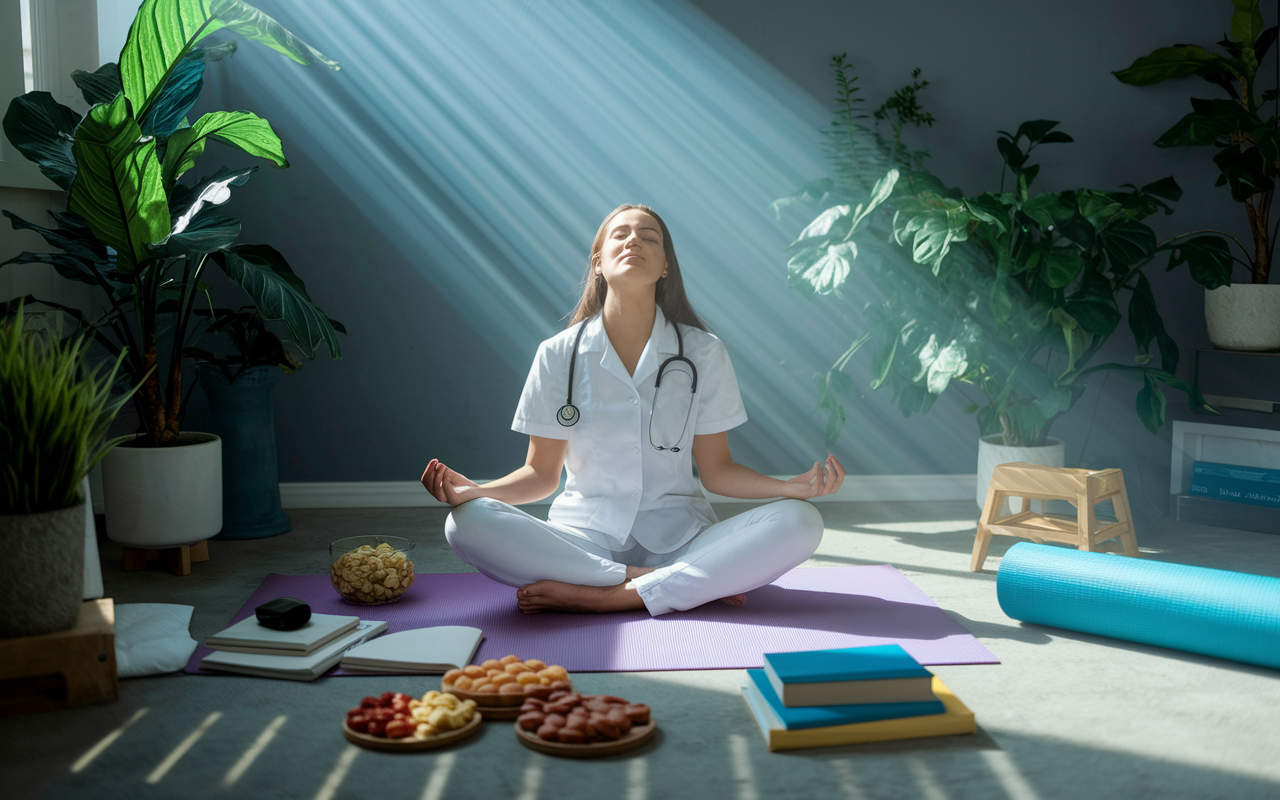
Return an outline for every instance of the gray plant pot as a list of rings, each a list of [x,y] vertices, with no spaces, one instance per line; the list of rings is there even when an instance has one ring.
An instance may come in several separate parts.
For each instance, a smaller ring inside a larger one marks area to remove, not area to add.
[[[4,552],[9,568],[0,585],[0,638],[46,634],[71,629],[78,619],[84,586],[85,507],[83,503],[65,509],[26,515],[0,515],[0,552]]]

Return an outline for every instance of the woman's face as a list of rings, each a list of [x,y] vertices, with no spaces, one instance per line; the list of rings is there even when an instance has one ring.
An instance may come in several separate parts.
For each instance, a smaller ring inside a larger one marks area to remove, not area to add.
[[[667,273],[668,267],[661,228],[651,215],[638,209],[628,209],[614,216],[608,224],[595,270],[602,275],[611,289],[631,289],[652,286]]]

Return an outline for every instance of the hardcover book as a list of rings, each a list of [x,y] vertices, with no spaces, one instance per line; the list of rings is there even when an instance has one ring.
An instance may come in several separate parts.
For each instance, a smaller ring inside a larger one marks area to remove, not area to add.
[[[785,706],[775,692],[764,670],[747,670],[749,686],[753,686],[772,711],[773,715],[782,727],[788,730],[796,730],[899,718],[941,714],[945,711],[944,704],[930,692],[931,700],[919,702],[870,703],[796,707]]]
[[[261,677],[306,681],[314,680],[337,664],[346,650],[386,630],[386,621],[369,621],[359,622],[354,628],[306,656],[214,651],[200,661],[203,669],[231,672]]]
[[[794,730],[787,729],[775,714],[776,708],[763,698],[758,683],[750,682],[742,689],[747,705],[758,725],[770,751],[863,743],[870,742],[974,733],[976,729],[975,715],[935,676],[931,687],[945,709],[945,713]]]
[[[931,689],[933,675],[897,644],[862,647],[764,654],[764,671],[775,693],[786,707],[797,707],[877,703],[924,702],[936,700]]]
[[[355,616],[313,614],[307,623],[294,630],[282,631],[264,626],[254,617],[249,617],[206,639],[205,645],[211,649],[235,652],[283,655],[305,655],[313,652],[332,640],[354,629],[361,621]]]
[[[403,631],[384,636],[352,648],[343,655],[340,664],[342,670],[402,674],[423,674],[440,673],[469,664],[483,638],[481,629],[465,626],[437,626]]]
[[[1275,508],[1280,508],[1280,470],[1198,461],[1194,461],[1190,495],[1216,500]]]

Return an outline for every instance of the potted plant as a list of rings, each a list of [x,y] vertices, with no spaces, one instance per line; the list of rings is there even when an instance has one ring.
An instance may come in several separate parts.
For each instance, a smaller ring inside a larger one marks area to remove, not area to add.
[[[83,357],[88,341],[82,334],[65,341],[28,330],[21,305],[14,315],[0,321],[0,547],[12,567],[0,585],[0,637],[28,636],[70,629],[78,618],[84,584],[86,475],[119,440],[104,441],[109,425],[133,391],[112,398],[112,390],[123,359],[118,357],[109,369],[104,361],[88,368]]]
[[[289,531],[292,524],[281,508],[272,395],[280,376],[302,367],[291,348],[309,360],[316,354],[275,334],[255,307],[245,306],[238,309],[222,308],[196,309],[194,313],[205,322],[203,336],[213,336],[227,343],[220,354],[194,345],[185,348],[185,354],[196,359],[197,379],[209,402],[209,429],[223,440],[223,527],[216,539],[264,538]],[[335,320],[329,320],[335,329],[345,334],[345,328]]]
[[[1142,382],[1136,406],[1140,421],[1154,433],[1164,422],[1163,384],[1186,392],[1194,408],[1207,409],[1197,391],[1175,376],[1179,350],[1164,328],[1143,268],[1161,251],[1177,245],[1159,242],[1144,220],[1182,193],[1171,177],[1125,191],[1078,190],[1032,194],[1039,167],[1027,161],[1036,146],[1073,141],[1053,121],[1033,120],[996,140],[1004,163],[1000,191],[966,197],[919,169],[920,159],[894,158],[894,148],[871,159],[856,151],[851,96],[843,92],[833,147],[837,173],[813,207],[817,213],[794,242],[788,267],[792,286],[813,295],[837,294],[856,275],[880,294],[865,307],[866,330],[819,380],[819,405],[829,413],[828,438],[838,435],[844,417],[838,396],[850,394],[853,381],[841,370],[864,345],[873,348],[872,388],[891,387],[902,414],[925,413],[948,387],[956,383],[977,387],[983,397],[968,408],[977,415],[980,433],[978,504],[984,501],[990,468],[1009,459],[1062,466],[1062,443],[1049,440],[1050,427],[1081,398],[1090,375],[1108,369]],[[1089,364],[1120,323],[1120,293],[1128,293],[1128,318],[1136,350],[1133,364]],[[1160,367],[1151,365],[1153,339],[1160,356]],[[792,199],[815,194],[809,186]],[[990,449],[1020,447],[1018,454]]]
[[[1187,233],[1181,249],[1173,249],[1170,265],[1176,265],[1186,249],[1200,264],[1192,263],[1192,277],[1205,288],[1205,314],[1210,339],[1219,348],[1239,350],[1280,350],[1280,286],[1269,282],[1277,237],[1272,222],[1272,201],[1280,158],[1280,117],[1274,104],[1270,116],[1263,116],[1262,106],[1280,102],[1280,69],[1276,85],[1259,96],[1256,81],[1259,63],[1276,41],[1277,27],[1264,29],[1259,0],[1235,0],[1230,35],[1218,43],[1227,55],[1216,54],[1196,45],[1182,44],[1158,49],[1134,61],[1128,68],[1113,73],[1120,81],[1139,87],[1172,79],[1197,76],[1224,89],[1227,99],[1191,99],[1192,110],[1154,142],[1157,147],[1212,147],[1217,151],[1212,159],[1221,172],[1216,185],[1229,187],[1232,200],[1242,205],[1249,224],[1252,248],[1222,230]],[[1235,263],[1248,269],[1250,283],[1238,284],[1230,280]],[[1227,240],[1238,246],[1238,253],[1231,250]]]
[[[287,166],[280,140],[266,120],[248,111],[213,111],[188,124],[186,117],[199,95],[206,63],[232,56],[236,42],[204,47],[207,35],[222,29],[261,43],[302,64],[337,66],[260,11],[238,0],[144,0],[117,63],[72,75],[92,108],[84,119],[43,92],[32,92],[11,101],[3,126],[11,143],[68,194],[68,211],[51,214],[59,227],[50,230],[8,214],[15,228],[33,229],[62,252],[20,255],[6,263],[50,262],[63,276],[99,287],[109,311],[92,320],[77,310],[56,306],[75,316],[142,386],[134,400],[143,433],[106,459],[103,476],[109,536],[129,546],[156,548],[199,542],[221,529],[220,444],[216,436],[182,432],[180,423],[185,409],[182,364],[191,315],[208,265],[215,265],[246,291],[264,317],[283,321],[295,340],[313,348],[323,341],[334,359],[340,355],[334,328],[280,253],[266,245],[239,244],[240,222],[219,212],[234,187],[242,186],[256,168],[220,169],[192,182],[181,182],[211,142],[221,142],[280,167]]]

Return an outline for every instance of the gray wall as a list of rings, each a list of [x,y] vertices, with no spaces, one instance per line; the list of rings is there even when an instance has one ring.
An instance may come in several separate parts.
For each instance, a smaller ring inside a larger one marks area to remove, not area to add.
[[[1229,23],[1229,2],[1080,2],[1056,5],[1000,2],[886,4],[863,2],[697,0],[692,6],[660,2],[659,6],[720,27],[727,38],[708,42],[708,53],[731,54],[816,128],[823,123],[834,87],[826,64],[832,54],[848,52],[871,110],[919,66],[931,84],[922,98],[939,122],[915,140],[933,152],[932,170],[969,193],[997,188],[1000,163],[994,144],[995,132],[1034,118],[1057,119],[1077,143],[1040,150],[1040,189],[1109,188],[1175,175],[1186,192],[1174,216],[1153,222],[1161,237],[1194,227],[1219,227],[1245,237],[1244,217],[1220,188],[1205,151],[1158,151],[1150,143],[1188,109],[1187,96],[1217,96],[1218,89],[1197,80],[1139,90],[1119,84],[1110,74],[1151,49],[1176,42],[1211,43]],[[408,480],[431,458],[439,457],[476,477],[496,476],[520,463],[526,441],[507,429],[536,336],[512,353],[485,337],[492,320],[456,303],[431,280],[431,270],[458,269],[457,263],[417,261],[369,212],[370,204],[342,180],[330,154],[315,148],[305,128],[325,121],[283,118],[268,105],[255,108],[261,69],[289,69],[243,47],[235,59],[211,68],[205,102],[212,107],[252,109],[273,120],[289,148],[291,170],[262,170],[232,201],[232,212],[244,217],[245,241],[270,242],[287,255],[319,304],[350,328],[342,361],[317,360],[280,383],[276,402],[283,481]],[[851,411],[852,420],[835,451],[855,473],[971,472],[976,458],[976,424],[960,410],[968,401],[951,392],[927,416],[903,420],[884,392],[867,393]],[[1154,437],[1139,424],[1132,408],[1138,384],[1114,377],[1092,389],[1053,432],[1068,442],[1068,464],[1126,467],[1131,492],[1150,497],[1148,512],[1163,506],[1169,455],[1168,428]],[[786,384],[808,393],[812,373],[826,367],[858,332],[848,308],[784,297],[785,256],[768,253],[779,282],[769,287],[789,315],[822,320],[822,333],[794,344],[791,363],[751,367],[758,354],[725,336],[748,394],[768,402],[770,385]],[[1208,346],[1200,290],[1183,272],[1148,271],[1167,326],[1184,351],[1181,373],[1189,378],[1192,349]],[[266,2],[259,5],[344,65],[344,71],[318,80],[338,109],[345,108],[342,84],[362,60],[343,38],[317,37],[300,2]],[[769,474],[804,470],[805,461],[770,443],[778,434],[748,399],[754,421],[730,436],[739,459]],[[575,274],[595,225],[614,202],[584,206],[573,227],[581,245],[568,274]],[[822,424],[809,396],[806,413],[788,411],[816,459],[820,454]],[[559,302],[545,303],[548,333],[572,304],[573,281],[566,280]],[[817,135],[794,175],[800,180],[821,175]],[[1131,359],[1133,342],[1122,325],[1108,346],[1115,361]],[[719,331],[731,323],[716,324],[712,291],[692,299]],[[698,225],[685,218],[680,243],[697,252]],[[187,427],[198,428],[203,411],[197,395]],[[511,4],[521,14],[537,14],[536,7]],[[1176,397],[1169,394],[1171,414],[1181,413]],[[779,182],[772,197],[791,190]],[[851,369],[864,378],[865,363]],[[769,326],[767,312],[755,324]]]

